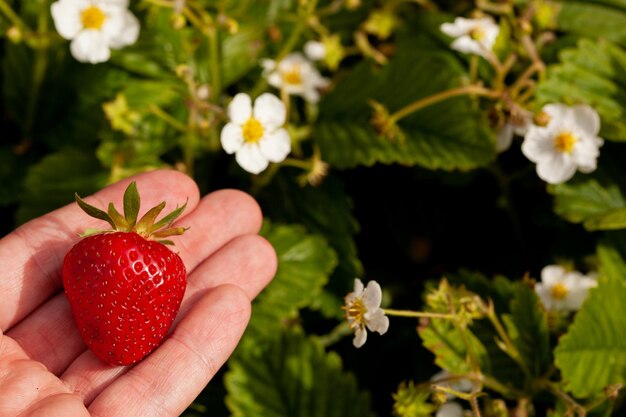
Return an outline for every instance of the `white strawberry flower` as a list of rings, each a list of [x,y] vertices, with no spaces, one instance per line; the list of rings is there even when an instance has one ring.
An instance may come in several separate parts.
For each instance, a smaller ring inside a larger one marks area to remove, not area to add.
[[[135,43],[139,35],[140,25],[138,20],[128,9],[128,0],[59,0],[51,5],[51,12],[56,29],[62,37],[71,41],[70,50],[75,59],[81,62],[86,62],[94,64],[107,61],[110,57],[111,49],[119,49]]]
[[[576,271],[568,271],[564,267],[557,265],[550,265],[543,268],[541,272],[541,282],[535,285],[535,290],[547,311],[575,311],[579,310],[588,295],[590,289],[597,286],[597,281]]]
[[[291,140],[287,131],[283,126],[286,121],[286,109],[284,103],[274,95],[267,93],[260,95],[255,101],[253,107],[250,96],[244,93],[238,93],[228,106],[228,114],[230,122],[225,125],[221,132],[221,143],[224,150],[229,154],[236,153],[236,161],[242,168],[251,173],[257,174],[266,169],[270,162],[278,163],[284,160],[291,150]]]
[[[353,341],[354,346],[359,348],[366,342],[367,336],[366,328],[373,332],[377,332],[382,335],[387,332],[389,325],[389,320],[380,306],[382,299],[382,291],[380,285],[375,281],[370,281],[365,288],[361,280],[357,278],[354,282],[354,291],[348,294],[345,298],[345,304],[344,308],[349,326],[355,333]]]
[[[308,102],[315,103],[319,101],[320,95],[318,90],[329,86],[329,80],[321,76],[319,72],[315,67],[312,62],[299,53],[293,53],[288,55],[278,63],[276,61],[267,59],[262,61],[262,65],[264,69],[263,73],[269,84],[279,89],[284,89],[287,94],[301,96]]]
[[[453,23],[444,23],[440,26],[440,30],[447,35],[456,39],[451,43],[451,48],[463,53],[478,55],[487,58],[491,52],[499,33],[499,27],[491,16],[475,19],[471,19],[460,17],[456,17]]]
[[[599,149],[603,144],[603,139],[597,136],[600,129],[600,118],[597,112],[587,105],[580,105],[569,107],[562,104],[547,104],[542,110],[549,120],[545,126],[532,125],[529,129],[522,145],[522,152],[528,159],[537,164],[536,169],[538,176],[545,181],[552,184],[562,183],[573,177],[577,170],[584,173],[590,173],[596,169]]]

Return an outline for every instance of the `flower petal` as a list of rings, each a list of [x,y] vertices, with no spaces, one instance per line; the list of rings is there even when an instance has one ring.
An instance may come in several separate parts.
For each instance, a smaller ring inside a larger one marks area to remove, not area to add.
[[[228,107],[228,115],[231,121],[237,124],[242,125],[251,117],[252,113],[252,108],[251,99],[249,95],[244,93],[237,93],[233,98]]]
[[[268,93],[263,93],[254,101],[254,117],[261,122],[264,128],[272,132],[285,124],[286,118],[286,109],[284,103],[279,98],[272,94]]]
[[[602,138],[590,137],[582,137],[576,144],[573,152],[573,156],[580,171],[586,173],[593,172],[597,166],[597,159],[599,156],[599,146],[602,146],[603,142]]]
[[[86,62],[95,64],[107,61],[110,57],[110,51],[107,40],[99,31],[87,30],[83,30],[74,38],[70,45],[70,50],[75,59],[81,62]]]
[[[435,417],[463,417],[463,409],[460,404],[454,401],[449,401],[440,406],[435,415]]]
[[[373,280],[368,282],[367,286],[363,294],[363,302],[365,307],[369,310],[373,310],[379,308],[382,300],[382,290],[380,286],[376,281]]]
[[[357,348],[359,348],[364,345],[367,339],[367,333],[365,329],[361,327],[357,327],[355,331],[355,335],[353,341],[353,345]]]
[[[262,154],[271,162],[277,163],[282,162],[291,151],[291,139],[286,129],[281,128],[272,133],[266,135],[260,140],[259,144]]]
[[[537,283],[534,289],[540,299],[542,304],[546,310],[550,311],[553,310],[553,299],[550,292],[550,286],[546,284],[541,283]]]
[[[57,32],[64,38],[70,40],[77,36],[78,34],[83,28],[80,16],[81,9],[89,5],[85,1],[75,0],[61,0],[51,4],[51,12]]]
[[[377,332],[381,335],[386,333],[389,327],[389,319],[380,308],[371,313],[366,313],[366,323],[369,330],[373,332]]]
[[[587,105],[577,105],[572,108],[572,113],[576,123],[580,129],[589,135],[595,136],[599,132],[601,123],[599,115],[594,109]]]
[[[550,120],[547,126],[551,126],[555,124],[561,124],[568,118],[568,114],[570,110],[568,106],[558,103],[546,104],[548,105],[543,106],[542,111],[550,116]]]
[[[564,308],[571,311],[578,311],[581,307],[587,298],[589,294],[589,288],[579,287],[570,290],[567,296],[564,301]]]
[[[577,166],[573,159],[569,155],[563,154],[554,154],[549,158],[543,159],[538,162],[536,167],[537,175],[545,181],[551,184],[559,184],[567,181],[573,177],[577,170]]]
[[[244,142],[242,131],[242,127],[234,123],[227,123],[223,128],[221,132],[220,138],[221,142],[223,148],[226,153],[231,154],[237,152],[242,146]]]
[[[317,41],[309,41],[305,43],[303,50],[305,54],[310,60],[314,61],[318,61],[324,59],[326,55],[326,49],[325,45],[321,42]]]
[[[513,139],[514,128],[510,123],[506,123],[497,133],[496,138],[496,149],[498,153],[504,152],[509,149],[512,143]]]
[[[556,152],[552,138],[551,130],[535,126],[531,126],[525,136],[521,148],[523,154],[531,161],[536,163],[543,159],[549,158]]]
[[[122,48],[126,46],[134,44],[138,38],[140,30],[140,24],[138,19],[129,11],[125,10],[122,17],[123,23],[121,30],[112,37],[110,41],[110,47],[116,49]]]
[[[364,285],[360,279],[359,278],[355,278],[354,283],[354,290],[353,292],[356,296],[361,297],[363,293],[364,289]]]
[[[467,34],[475,27],[475,23],[473,19],[468,19],[461,17],[456,17],[453,23],[444,23],[440,26],[440,30],[445,34],[451,37],[456,38]]]
[[[541,281],[545,284],[550,287],[557,283],[562,281],[565,277],[566,271],[564,267],[560,265],[548,265],[543,268],[541,272]]]
[[[310,88],[305,88],[302,94],[303,97],[307,102],[315,104],[315,103],[319,102],[320,96],[319,92],[317,90],[314,86],[307,86]]]
[[[468,54],[475,54],[481,56],[485,56],[486,54],[485,49],[477,42],[473,40],[468,36],[461,36],[454,41],[451,45],[451,48],[460,52]]]
[[[267,168],[268,164],[268,160],[263,156],[258,145],[256,144],[252,144],[244,143],[240,149],[236,153],[236,160],[243,169],[253,174],[258,174]]]

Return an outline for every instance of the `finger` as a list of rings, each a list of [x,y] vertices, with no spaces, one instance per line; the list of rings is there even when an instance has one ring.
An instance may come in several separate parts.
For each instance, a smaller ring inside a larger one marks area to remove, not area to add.
[[[256,201],[246,193],[235,190],[221,190],[212,193],[203,198],[196,209],[183,220],[176,223],[190,228],[176,243],[176,249],[183,260],[188,271],[193,271],[195,267],[228,242],[238,236],[258,233],[262,223],[262,213]]]
[[[276,260],[274,251],[270,244],[262,238],[257,236],[242,236],[232,241],[208,259],[192,273],[188,281],[188,288],[177,319],[180,320],[208,290],[224,284],[233,284],[241,287],[249,298],[257,294],[274,276],[276,268]],[[111,367],[101,363],[91,352],[86,351],[72,363],[63,374],[61,378],[88,403],[113,380],[128,368]]]
[[[155,416],[178,416],[197,396],[228,358],[236,346],[246,327],[250,314],[250,303],[248,297],[238,286],[225,285],[213,289],[198,302],[181,321],[167,340],[152,354],[114,382],[99,395],[89,406],[90,412],[99,415],[114,417],[146,415]]]
[[[181,222],[191,227],[177,243],[176,248],[181,248],[179,253],[184,260],[189,273],[201,262],[216,250],[242,234],[256,233],[261,225],[262,215],[256,202],[246,194],[235,190],[224,190],[209,194],[197,206],[194,211],[187,215]],[[9,332],[10,336],[20,341],[25,351],[46,365],[52,372],[60,373],[85,349],[70,313],[70,309],[63,295],[57,295],[39,308]],[[259,260],[264,258],[272,266],[275,262],[273,251],[265,241],[264,247],[258,248],[262,243],[262,238],[248,237],[252,240],[259,239],[258,245],[253,245],[254,253],[242,252],[243,256],[236,260],[232,254],[226,262],[231,262],[239,268],[253,263],[252,258]],[[225,283],[235,279],[233,273],[222,275]],[[252,281],[242,286],[258,292],[262,287],[254,289]],[[247,272],[244,276],[251,277],[253,273]],[[274,276],[265,274],[267,280]],[[230,267],[224,265],[223,272]]]
[[[61,287],[60,270],[65,253],[79,240],[78,234],[88,228],[107,226],[103,221],[91,218],[81,211],[77,204],[71,204],[25,224],[0,241],[0,253],[4,254],[1,267],[3,275],[0,285],[0,292],[3,296],[3,301],[0,305],[0,328],[7,330],[47,299]],[[199,192],[192,179],[181,173],[174,171],[155,171],[139,175],[135,179],[142,196],[144,211],[164,200],[171,206],[179,205],[189,198],[188,206],[191,211],[198,204]],[[110,186],[85,199],[88,203],[105,208],[110,200],[119,205],[125,189],[132,179],[127,179]]]
[[[246,294],[250,300],[254,299],[265,286],[269,283],[276,273],[277,265],[277,257],[274,249],[268,241],[257,235],[245,235],[233,240],[226,245],[214,256],[209,258],[196,268],[193,275],[193,279],[189,280],[185,296],[185,301],[181,309],[188,308],[193,304],[195,299],[208,289],[225,284],[231,284],[240,287]]]

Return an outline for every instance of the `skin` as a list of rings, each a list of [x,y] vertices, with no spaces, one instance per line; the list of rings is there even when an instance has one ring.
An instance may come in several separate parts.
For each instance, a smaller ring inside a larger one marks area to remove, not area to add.
[[[0,240],[0,295],[0,416],[35,416],[58,417],[178,416],[194,400],[232,353],[245,329],[250,316],[250,302],[271,280],[276,270],[276,255],[270,244],[258,235],[263,216],[256,202],[245,193],[233,190],[216,191],[200,199],[197,187],[189,177],[174,171],[155,171],[134,177],[142,198],[142,213],[165,199],[170,210],[188,200],[188,208],[176,224],[191,227],[182,237],[176,237],[174,250],[180,253],[188,272],[188,285],[180,311],[169,335],[155,351],[133,367],[116,367],[103,364],[84,346],[62,289],[61,268],[64,255],[79,240],[78,233],[88,227],[106,227],[106,222],[88,217],[74,203],[29,222]],[[104,209],[111,200],[119,209],[124,191],[132,178],[110,186],[87,198],[88,203]]]

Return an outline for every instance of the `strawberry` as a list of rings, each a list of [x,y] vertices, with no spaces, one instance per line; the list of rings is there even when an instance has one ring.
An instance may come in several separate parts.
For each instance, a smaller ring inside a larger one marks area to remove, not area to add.
[[[173,243],[163,238],[184,233],[185,227],[170,227],[174,220],[182,214],[186,204],[154,223],[156,219],[165,206],[164,202],[151,209],[138,222],[139,196],[135,182],[131,182],[124,195],[124,217],[109,203],[108,213],[87,204],[75,193],[76,202],[89,215],[107,221],[113,229],[103,231],[88,230],[84,238],[71,248],[64,259],[62,272],[64,288],[75,320],[81,335],[88,348],[102,361],[108,364],[125,366],[138,362],[158,346],[168,331],[179,309],[186,286],[186,271],[182,258],[164,245]]]

